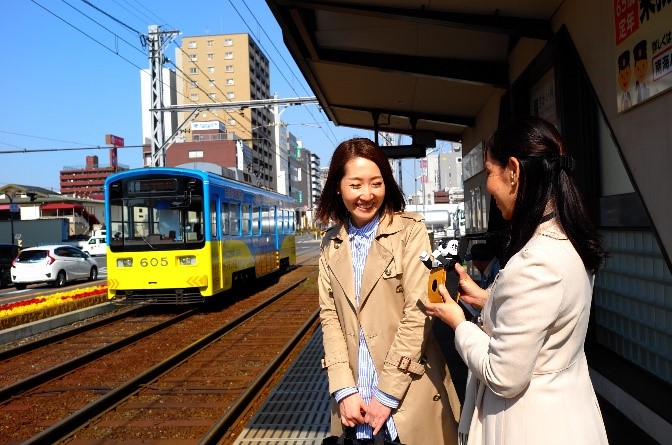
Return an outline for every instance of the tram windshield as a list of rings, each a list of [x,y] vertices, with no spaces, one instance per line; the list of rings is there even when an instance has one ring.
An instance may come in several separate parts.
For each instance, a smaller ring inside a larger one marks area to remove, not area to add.
[[[203,207],[203,200],[201,196],[189,195],[188,197],[171,195],[172,196],[128,197],[111,198],[109,205],[111,247],[124,248],[131,250],[160,250],[197,248],[203,245],[204,240]]]

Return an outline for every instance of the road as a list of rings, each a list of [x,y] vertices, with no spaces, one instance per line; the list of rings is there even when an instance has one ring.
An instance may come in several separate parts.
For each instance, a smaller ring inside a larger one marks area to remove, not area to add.
[[[40,284],[30,285],[24,290],[17,290],[12,286],[0,289],[0,305],[26,300],[42,295],[56,291],[60,291],[67,290],[79,287],[87,287],[92,285],[92,281],[80,280],[78,281],[68,282],[63,288],[57,289],[47,284]],[[99,279],[93,283],[98,284],[103,284],[107,278],[107,273],[106,256],[95,256],[94,258],[98,265],[99,275]]]

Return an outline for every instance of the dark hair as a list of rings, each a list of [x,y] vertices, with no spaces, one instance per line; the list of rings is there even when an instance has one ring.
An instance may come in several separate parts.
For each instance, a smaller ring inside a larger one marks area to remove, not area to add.
[[[490,246],[486,244],[482,243],[477,243],[479,244],[475,244],[471,247],[468,257],[473,261],[481,260],[484,261],[488,261],[492,259],[495,255]]]
[[[553,201],[561,225],[588,270],[597,272],[604,262],[606,255],[601,244],[601,238],[592,223],[576,183],[571,173],[573,162],[568,160],[567,153],[563,140],[556,128],[545,120],[535,117],[528,117],[510,122],[495,132],[486,145],[485,152],[490,161],[502,167],[506,166],[510,157],[514,157],[518,160],[520,167],[518,192],[511,220],[510,240],[504,250],[502,259],[504,264],[529,241],[541,221],[548,202]]]
[[[363,158],[371,161],[376,164],[380,171],[385,185],[385,196],[380,209],[380,216],[386,213],[391,214],[405,209],[405,202],[403,193],[394,179],[391,167],[388,159],[383,152],[374,142],[367,138],[353,138],[340,143],[333,154],[331,159],[327,177],[316,212],[316,219],[327,225],[331,221],[343,224],[349,220],[349,213],[342,200],[338,194],[340,183],[345,174],[345,164],[355,158]]]

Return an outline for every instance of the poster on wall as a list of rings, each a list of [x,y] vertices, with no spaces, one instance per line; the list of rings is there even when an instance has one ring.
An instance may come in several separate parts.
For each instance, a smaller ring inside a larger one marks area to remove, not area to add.
[[[462,159],[462,169],[463,181],[467,180],[484,170],[483,159],[483,146],[484,144],[482,140],[471,150]]]
[[[556,110],[555,81],[553,68],[550,68],[532,87],[530,93],[530,111],[531,115],[543,118],[556,126],[560,131]]]
[[[655,96],[672,87],[672,2],[656,0],[614,0],[615,53],[614,58],[617,71],[617,110],[621,113]]]

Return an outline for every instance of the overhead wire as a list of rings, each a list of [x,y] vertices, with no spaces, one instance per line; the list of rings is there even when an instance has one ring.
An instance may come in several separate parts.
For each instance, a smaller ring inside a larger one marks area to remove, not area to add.
[[[106,49],[111,52],[115,54],[130,64],[134,66],[139,69],[142,69],[133,62],[123,56],[119,54],[119,52],[112,49],[74,25],[36,1],[37,0],[29,0],[47,12],[65,23],[74,29]]]
[[[115,36],[116,38],[121,40],[126,43],[132,48],[144,55],[146,53],[141,49],[136,47],[131,43],[117,35],[117,34],[102,24],[85,13],[66,1],[67,0],[60,0],[64,3],[87,18]],[[87,0],[81,0],[88,4]],[[135,31],[139,37],[141,34]],[[96,9],[100,11],[97,7]]]
[[[278,54],[290,71],[291,72],[291,68],[282,55],[271,39],[261,25],[253,12],[249,8],[245,2],[243,2],[248,11],[260,28]],[[269,54],[269,59],[271,60],[278,70],[278,71],[285,80],[290,88],[294,91],[297,96],[301,96],[296,91],[291,83],[284,74],[280,68]],[[239,16],[250,32],[253,32],[252,29],[233,3],[232,0],[229,0],[229,2]],[[332,130],[331,127],[327,126],[333,137],[333,140],[327,134],[322,126],[320,126],[325,135],[333,143],[338,140]],[[312,114],[309,109],[306,109],[313,119],[319,126],[319,123]],[[259,45],[268,53],[263,46],[260,39]]]
[[[145,70],[127,58],[121,55],[118,50],[114,50],[45,6],[34,0],[30,0],[35,4],[47,12],[87,37],[141,71]],[[138,48],[104,25],[65,0],[61,1],[99,26],[112,34],[117,39],[122,41],[137,51],[146,56],[146,52]],[[89,1],[85,0],[81,1],[107,17],[130,32],[136,35],[144,35],[123,21],[115,17]],[[169,60],[180,74],[182,80],[188,82],[194,80],[186,73],[185,73],[170,60]],[[189,101],[195,104],[199,104],[199,102],[193,100],[175,87],[170,86],[169,88]],[[284,75],[275,61],[271,58],[272,62],[276,67],[291,89],[298,95],[299,95],[289,81]],[[250,31],[252,31],[249,25],[240,13],[236,7],[232,4],[236,12],[241,18]],[[215,88],[221,93],[226,100],[231,101],[215,82]],[[22,149],[19,151],[10,151],[13,152],[24,152],[42,151],[38,149]],[[283,153],[275,153],[275,150],[271,150],[274,155],[278,155],[283,161],[287,161],[287,158],[283,158]],[[212,80],[202,69],[198,64],[194,64],[202,72],[209,81]],[[324,128],[320,124],[309,111],[315,122],[324,132]],[[206,94],[210,98],[210,93],[199,86],[199,90]],[[252,126],[252,121],[243,114],[242,117]],[[282,56],[277,48],[273,45],[275,49],[288,67],[289,66]],[[259,22],[251,11],[247,8],[250,13],[259,25]],[[46,149],[43,151],[54,151],[59,149]],[[152,12],[139,3],[138,4],[151,13]],[[269,36],[264,32],[267,38],[272,42]],[[184,53],[184,50],[178,46],[179,50]],[[259,41],[259,45],[264,49],[262,44]],[[270,141],[268,138],[255,138],[258,139],[266,139]],[[140,18],[137,15],[133,14],[136,18]],[[65,148],[62,150],[74,150]],[[135,10],[139,10],[134,7]]]

